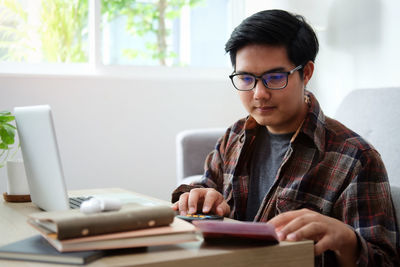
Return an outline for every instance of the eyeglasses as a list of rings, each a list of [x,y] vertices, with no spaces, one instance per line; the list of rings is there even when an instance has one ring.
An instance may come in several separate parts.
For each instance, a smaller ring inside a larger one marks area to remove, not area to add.
[[[288,82],[288,76],[296,71],[301,69],[304,65],[300,65],[287,72],[279,72],[275,71],[271,72],[267,72],[259,76],[249,73],[235,73],[229,76],[235,88],[240,91],[249,91],[255,88],[258,80],[260,78],[265,87],[273,90],[277,90],[282,89],[286,87]]]

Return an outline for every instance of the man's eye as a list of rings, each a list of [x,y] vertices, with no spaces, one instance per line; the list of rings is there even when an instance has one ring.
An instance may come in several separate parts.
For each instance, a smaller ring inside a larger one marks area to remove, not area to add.
[[[271,73],[267,75],[266,74],[266,79],[270,81],[279,81],[286,78],[285,74],[281,73]]]
[[[248,75],[239,75],[236,77],[240,80],[242,81],[240,82],[247,83],[252,83],[254,79],[252,76]]]

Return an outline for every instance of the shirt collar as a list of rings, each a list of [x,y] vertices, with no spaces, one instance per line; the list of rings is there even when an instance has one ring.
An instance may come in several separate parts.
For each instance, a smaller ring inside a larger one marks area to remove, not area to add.
[[[325,116],[322,111],[318,102],[314,95],[310,92],[306,90],[306,97],[308,98],[308,102],[309,108],[306,116],[301,126],[300,125],[299,133],[303,133],[311,139],[319,151],[324,151],[325,145],[325,130],[326,132],[325,123]]]
[[[308,104],[309,108],[305,118],[296,131],[291,140],[291,143],[293,143],[301,133],[309,137],[313,142],[319,151],[323,151],[325,146],[325,116],[322,111],[317,100],[314,95],[310,91],[306,91],[305,95],[306,99],[305,100]],[[254,133],[256,132],[252,131],[260,126],[253,117],[249,115],[246,120],[244,128],[247,133],[251,132]]]

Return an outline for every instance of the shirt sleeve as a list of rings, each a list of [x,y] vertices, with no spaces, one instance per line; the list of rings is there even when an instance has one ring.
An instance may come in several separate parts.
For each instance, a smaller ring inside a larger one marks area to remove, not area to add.
[[[390,186],[384,165],[377,151],[372,148],[363,152],[353,174],[353,178],[349,185],[340,196],[334,207],[335,216],[353,228],[357,236],[360,250],[358,261],[358,266],[400,266],[398,250],[399,248],[399,234],[397,228],[397,224],[390,192]]]

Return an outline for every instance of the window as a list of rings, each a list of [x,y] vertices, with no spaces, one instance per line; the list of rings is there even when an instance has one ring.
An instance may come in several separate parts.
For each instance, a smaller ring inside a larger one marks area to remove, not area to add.
[[[192,66],[222,66],[226,64],[223,47],[228,35],[229,30],[227,13],[229,1],[225,0],[165,1],[138,1],[131,5],[125,5],[121,8],[111,8],[110,1],[106,1],[110,6],[102,5],[103,21],[104,28],[102,32],[103,42],[103,63],[108,64],[126,64]],[[204,50],[210,52],[205,54]]]
[[[97,65],[178,66],[217,67],[229,67],[229,61],[224,51],[224,45],[232,29],[232,13],[235,0],[0,0],[0,63],[85,63]]]
[[[77,0],[73,1],[53,0],[49,1],[29,0],[24,1],[10,0],[2,0],[0,8],[0,57],[1,61],[12,62],[25,62],[29,63],[52,62],[60,62],[67,63],[88,61],[88,4],[87,0]]]

